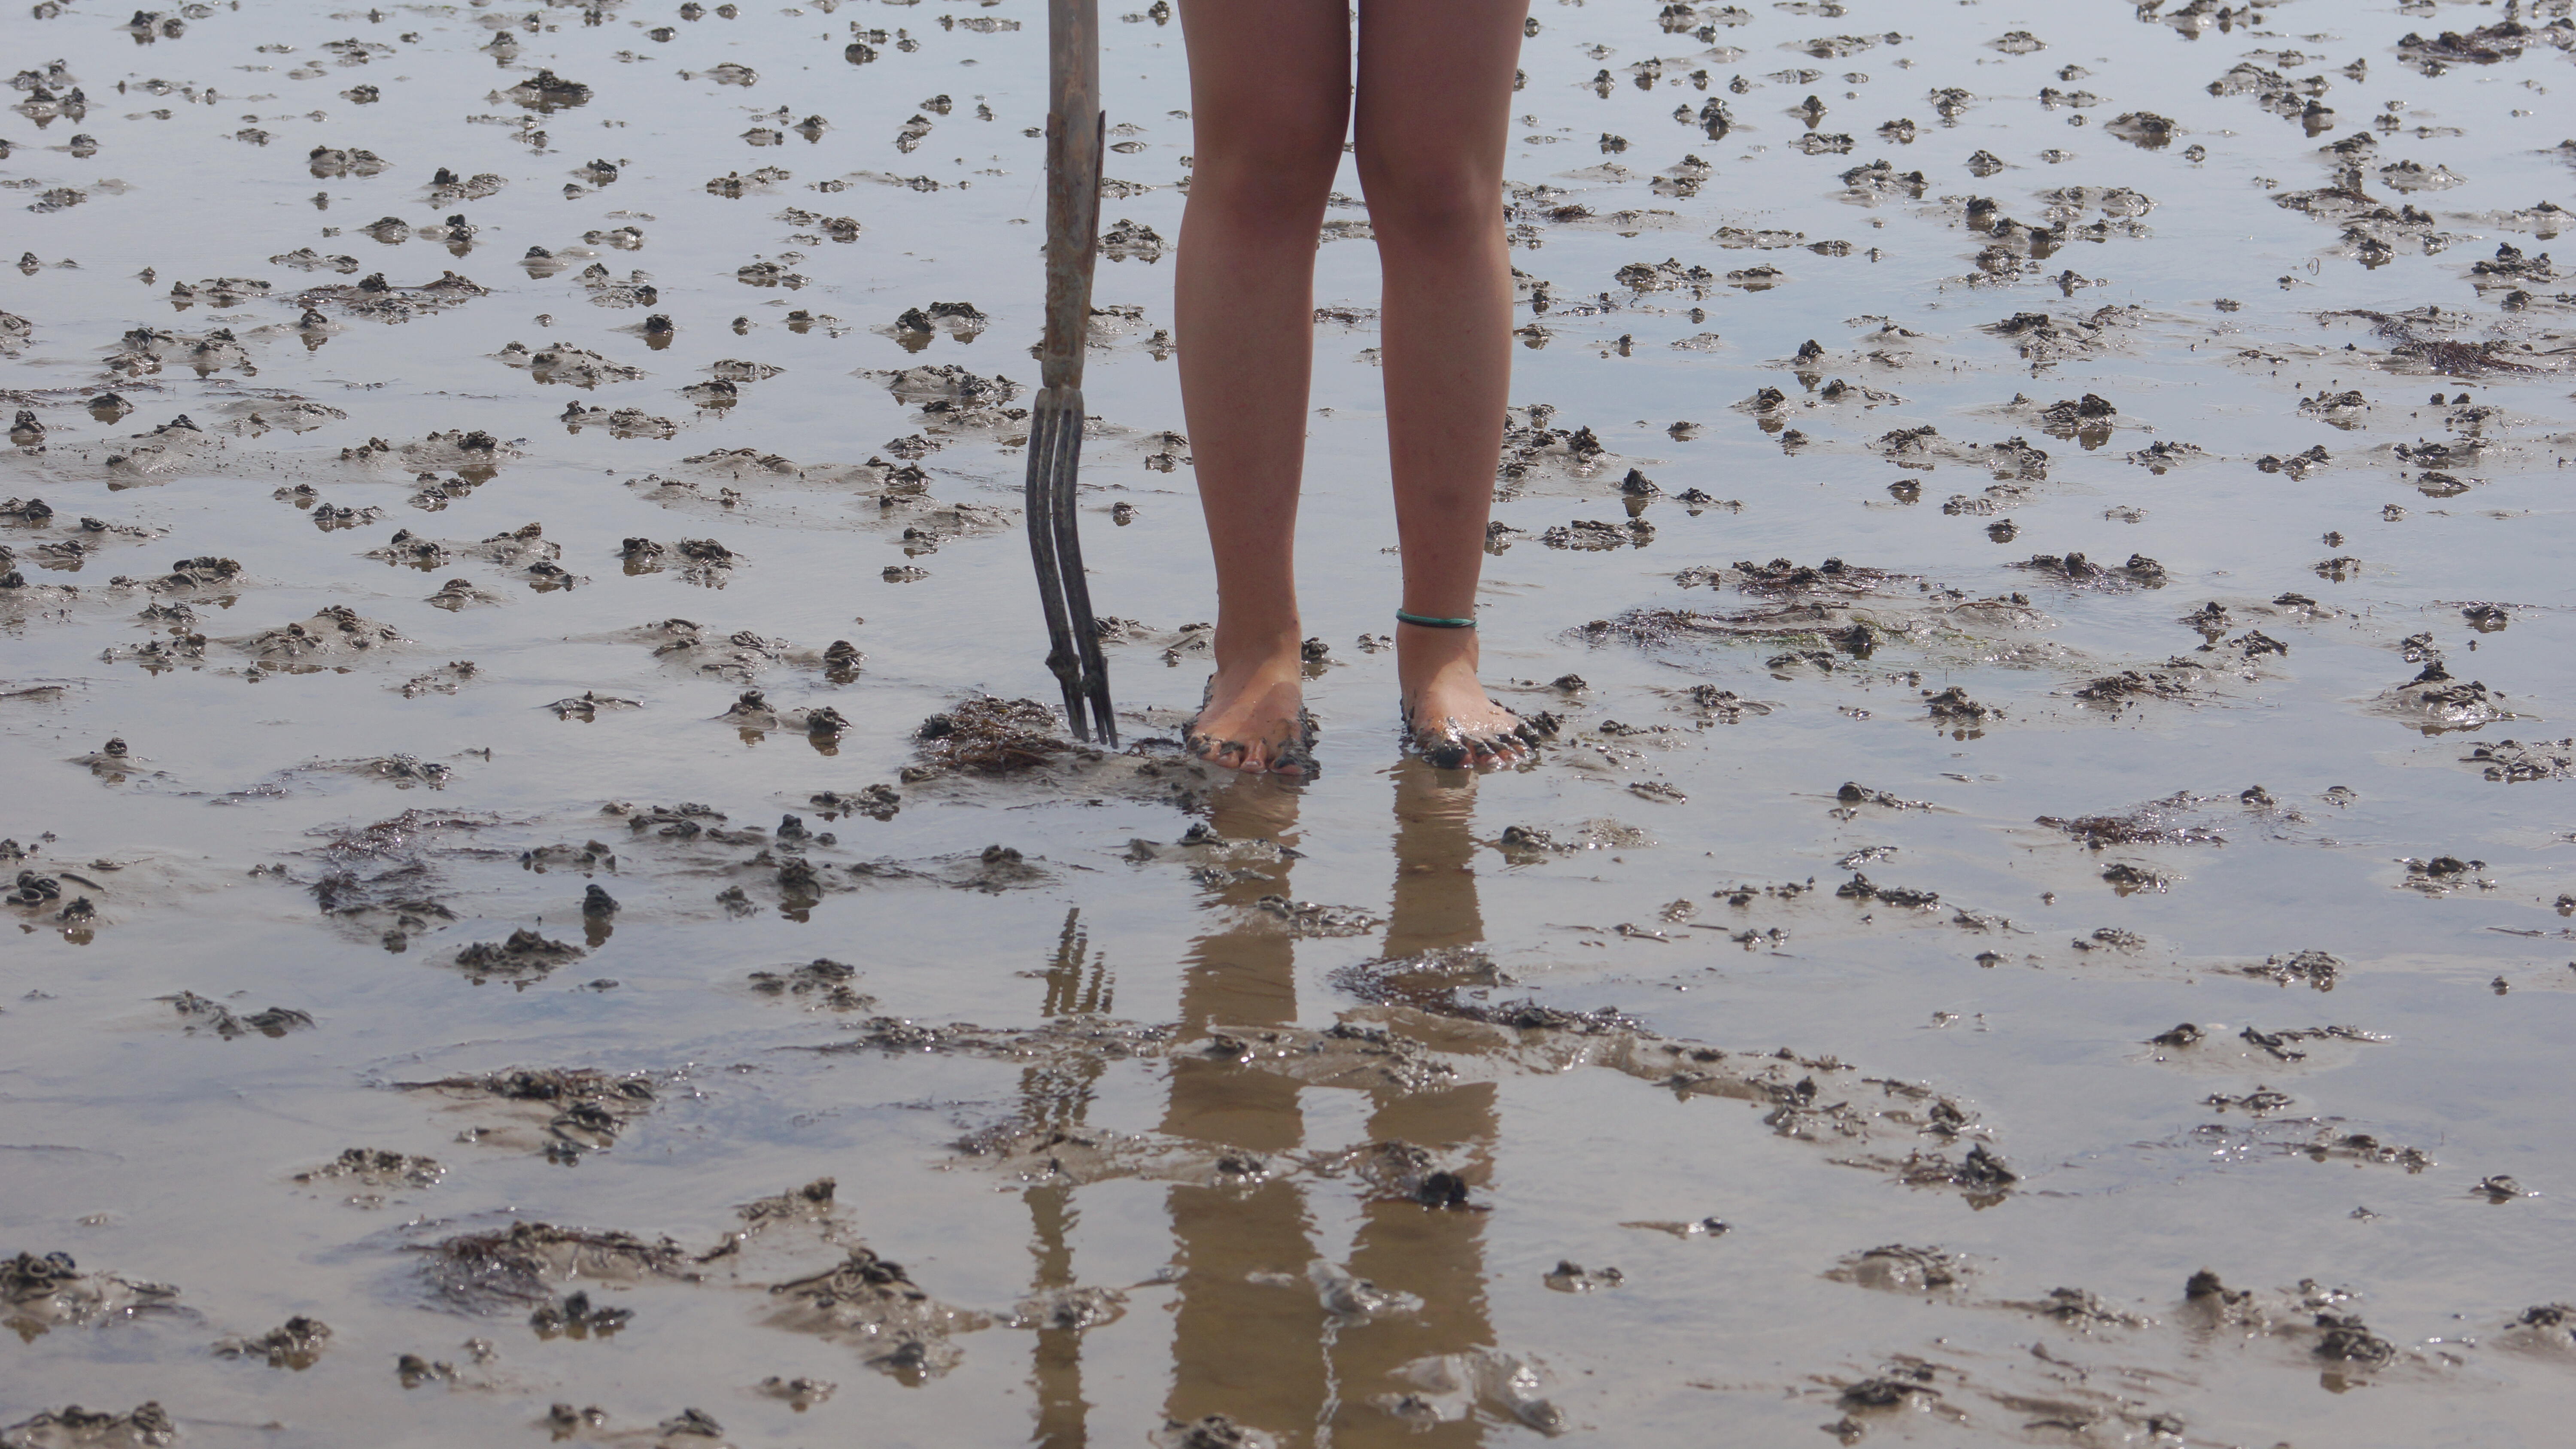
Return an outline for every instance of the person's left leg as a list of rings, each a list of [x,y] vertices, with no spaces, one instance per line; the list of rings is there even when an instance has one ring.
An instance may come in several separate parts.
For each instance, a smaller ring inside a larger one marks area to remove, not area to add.
[[[1512,292],[1502,213],[1501,170],[1527,0],[1361,0],[1356,109],[1357,160],[1383,270],[1382,361],[1406,612],[1449,619],[1473,615],[1508,396]],[[1490,700],[1477,678],[1477,632],[1398,624],[1395,631],[1403,706],[1418,742],[1443,763],[1501,764],[1526,753],[1529,736],[1516,717]]]

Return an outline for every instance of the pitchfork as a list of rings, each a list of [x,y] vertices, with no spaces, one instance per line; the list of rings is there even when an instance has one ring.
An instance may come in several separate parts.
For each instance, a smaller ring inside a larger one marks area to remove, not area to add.
[[[1035,400],[1027,442],[1026,514],[1035,569],[1051,642],[1047,663],[1062,687],[1068,721],[1076,738],[1117,744],[1116,724],[1082,559],[1075,509],[1084,406],[1081,388],[1096,251],[1105,118],[1099,106],[1098,0],[1050,0],[1050,112],[1047,124],[1047,311],[1040,355],[1042,388]]]

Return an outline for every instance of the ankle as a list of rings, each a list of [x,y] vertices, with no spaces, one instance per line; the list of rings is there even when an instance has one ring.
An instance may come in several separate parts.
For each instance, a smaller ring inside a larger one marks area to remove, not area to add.
[[[1401,635],[1398,641],[1398,673],[1400,687],[1407,698],[1434,687],[1478,688],[1479,653],[1472,635],[1462,638],[1444,638],[1419,641],[1408,647]]]
[[[1237,625],[1221,615],[1211,640],[1211,648],[1219,670],[1257,668],[1283,661],[1295,661],[1301,656],[1301,636],[1297,620],[1292,617],[1283,621],[1265,621],[1259,625]]]

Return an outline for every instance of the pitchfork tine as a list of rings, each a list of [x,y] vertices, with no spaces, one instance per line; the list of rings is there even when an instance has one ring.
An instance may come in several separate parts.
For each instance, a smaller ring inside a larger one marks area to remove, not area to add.
[[[1115,720],[1080,548],[1076,502],[1084,410],[1081,388],[1098,224],[1100,177],[1105,121],[1098,104],[1097,0],[1050,0],[1051,109],[1048,122],[1047,317],[1041,356],[1042,386],[1031,417],[1025,515],[1039,589],[1050,637],[1049,665],[1064,693],[1068,725],[1078,739],[1116,744]]]
[[[1089,740],[1078,676],[1080,656],[1065,600],[1066,592],[1056,516],[1064,490],[1058,462],[1062,449],[1062,401],[1053,388],[1042,392],[1032,416],[1026,496],[1027,524],[1040,597],[1050,638],[1048,668],[1057,676],[1066,700],[1068,724],[1079,739]]]

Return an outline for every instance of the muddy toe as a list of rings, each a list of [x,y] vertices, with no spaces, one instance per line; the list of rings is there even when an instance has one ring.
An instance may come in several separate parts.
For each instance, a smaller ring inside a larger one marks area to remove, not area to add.
[[[1298,713],[1295,736],[1276,743],[1271,750],[1269,769],[1273,773],[1303,780],[1313,780],[1321,771],[1313,751],[1319,731],[1312,713],[1301,706]]]
[[[1436,730],[1415,724],[1409,709],[1403,713],[1407,745],[1437,768],[1492,768],[1535,753],[1538,743],[1555,735],[1560,725],[1555,715],[1543,713],[1525,719],[1510,710],[1495,706],[1512,720],[1508,729],[1473,733],[1460,728],[1453,718]]]

